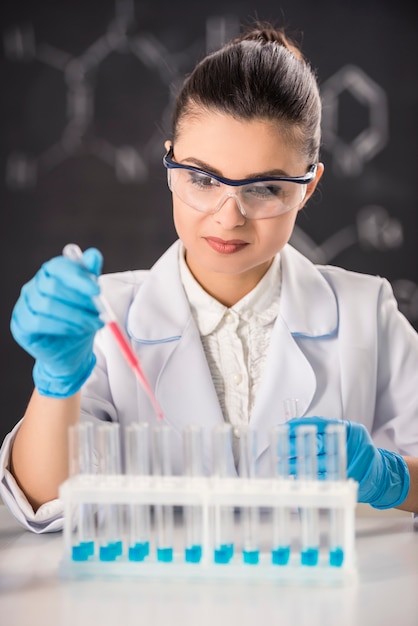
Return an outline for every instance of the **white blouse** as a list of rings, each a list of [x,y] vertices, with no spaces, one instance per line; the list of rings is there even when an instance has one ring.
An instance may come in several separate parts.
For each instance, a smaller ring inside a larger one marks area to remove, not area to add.
[[[280,254],[275,257],[269,269],[255,288],[229,309],[207,293],[194,278],[185,261],[183,247],[180,251],[180,273],[182,282],[191,307],[192,314],[200,332],[201,339],[219,401],[225,420],[233,426],[234,440],[234,457],[238,461],[238,443],[239,427],[248,424],[254,404],[259,383],[262,375],[273,326],[278,314],[281,288]]]

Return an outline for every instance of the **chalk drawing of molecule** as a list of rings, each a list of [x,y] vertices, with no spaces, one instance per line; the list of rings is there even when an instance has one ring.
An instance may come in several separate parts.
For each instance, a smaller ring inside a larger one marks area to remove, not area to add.
[[[291,238],[290,243],[314,263],[323,264],[332,263],[338,255],[353,246],[358,245],[365,251],[376,250],[382,252],[386,252],[400,248],[404,242],[404,234],[402,224],[397,218],[391,217],[389,213],[384,207],[377,205],[368,205],[361,208],[357,213],[355,223],[343,227],[318,245],[303,229],[296,225]],[[392,281],[392,288],[400,310],[412,324],[418,322],[418,285],[413,281],[401,278]]]
[[[378,250],[383,252],[399,248],[403,245],[404,238],[402,224],[397,218],[393,218],[384,207],[377,205],[367,205],[358,211],[355,224],[348,225],[337,231],[319,245],[314,242],[300,227],[296,226],[292,236],[291,243],[314,263],[326,264],[331,262],[341,253],[352,246],[358,244],[365,250]]]
[[[6,57],[15,61],[27,61],[36,60],[63,73],[66,90],[66,124],[58,141],[36,156],[19,151],[12,152],[8,158],[6,168],[6,181],[9,187],[19,190],[35,186],[40,175],[52,169],[69,157],[84,152],[95,156],[113,168],[119,183],[135,182],[140,183],[148,179],[149,166],[157,154],[160,159],[161,143],[160,131],[156,130],[142,146],[130,145],[114,146],[111,142],[87,132],[91,128],[95,113],[95,88],[91,73],[113,52],[133,55],[150,71],[158,76],[166,90],[167,98],[166,106],[156,127],[168,128],[175,90],[184,78],[183,66],[190,63],[190,57],[197,50],[186,50],[177,54],[170,53],[156,37],[148,33],[131,34],[135,27],[134,0],[115,0],[115,15],[106,32],[89,46],[80,56],[75,57],[46,43],[37,43],[31,25],[14,27],[6,32],[3,37]],[[231,16],[209,16],[206,21],[206,49],[209,53],[238,32],[238,18]]]
[[[324,144],[324,148],[332,154],[334,169],[337,174],[347,177],[355,176],[362,173],[364,164],[372,159],[386,144],[388,140],[388,112],[386,92],[360,68],[352,65],[345,65],[323,83],[321,90],[323,107],[322,128]],[[339,135],[340,109],[340,98],[344,92],[348,92],[358,103],[367,108],[369,123],[350,143],[346,141]]]

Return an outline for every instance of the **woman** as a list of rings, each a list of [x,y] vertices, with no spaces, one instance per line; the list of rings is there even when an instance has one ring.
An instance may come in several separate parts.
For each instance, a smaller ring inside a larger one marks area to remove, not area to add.
[[[395,506],[418,513],[418,429],[416,387],[418,364],[418,335],[399,312],[387,280],[312,264],[288,244],[298,214],[313,194],[325,167],[319,162],[321,102],[314,73],[295,45],[270,26],[254,29],[202,60],[184,83],[175,108],[171,141],[166,141],[164,162],[173,199],[174,222],[179,238],[149,271],[126,272],[100,277],[101,253],[93,248],[83,254],[84,267],[60,255],[45,264],[23,290],[12,315],[13,337],[34,357],[34,391],[24,418],[2,444],[2,496],[21,523],[36,532],[61,528],[62,512],[57,496],[59,484],[67,477],[67,429],[79,419],[119,421],[123,425],[136,421],[157,422],[154,410],[100,319],[93,298],[102,290],[125,330],[162,407],[165,421],[174,428],[173,455],[176,472],[181,470],[181,431],[186,424],[202,423],[207,438],[216,424],[228,421],[234,426],[235,461],[239,463],[236,443],[241,425],[249,424],[258,430],[258,471],[266,474],[270,428],[284,420],[281,408],[285,399],[298,397],[300,418],[291,420],[291,434],[307,418],[317,426],[320,441],[328,419],[347,420],[347,474],[359,482],[359,500],[380,508]]]

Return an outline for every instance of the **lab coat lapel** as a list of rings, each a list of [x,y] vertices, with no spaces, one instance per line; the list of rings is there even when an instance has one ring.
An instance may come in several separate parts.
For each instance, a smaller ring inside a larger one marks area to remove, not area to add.
[[[131,305],[128,316],[128,331],[133,341],[133,346],[161,405],[166,422],[180,435],[187,424],[200,425],[204,427],[206,466],[208,466],[211,446],[209,440],[214,427],[223,422],[223,417],[199,335],[180,279],[178,263],[179,243],[175,242],[150,271],[148,276]]]
[[[208,471],[211,467],[211,457],[213,429],[219,424],[224,423],[222,412],[202,345],[198,329],[192,319],[184,332],[181,340],[166,362],[161,372],[156,389],[157,396],[163,399],[168,422],[181,436],[184,429],[187,425],[198,425],[203,428],[204,446],[204,466]],[[175,413],[170,409],[175,406]]]
[[[251,418],[251,425],[258,430],[258,458],[265,451],[269,444],[270,433],[274,425],[285,422],[284,401],[289,398],[298,399],[298,412],[301,417],[308,412],[314,398],[317,385],[315,373],[299,344],[305,341],[317,341],[334,335],[338,329],[338,310],[335,296],[329,284],[313,264],[288,244],[281,252],[282,288],[279,314],[274,327],[266,359],[264,372]]]
[[[303,416],[311,404],[316,388],[316,380],[314,372],[310,364],[300,349],[281,316],[279,316],[274,327],[266,360],[264,373],[258,391],[256,401],[250,422],[251,427],[256,428],[258,432],[258,456],[260,456],[268,446],[271,429],[276,425],[285,422],[289,416],[285,417],[284,404],[286,399],[297,399],[299,416]]]

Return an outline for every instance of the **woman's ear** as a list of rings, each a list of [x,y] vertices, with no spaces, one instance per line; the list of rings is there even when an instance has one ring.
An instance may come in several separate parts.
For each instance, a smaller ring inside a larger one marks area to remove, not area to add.
[[[164,147],[166,151],[167,153],[172,145],[172,142],[170,140],[166,140],[164,144]]]
[[[303,203],[300,208],[302,208],[312,195],[314,192],[324,172],[324,164],[320,162],[317,165],[317,169],[316,173],[315,178],[312,182],[307,185],[307,189],[305,197]]]

